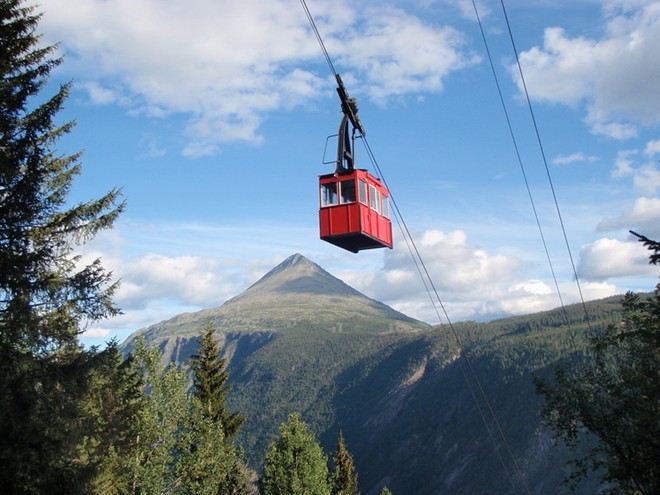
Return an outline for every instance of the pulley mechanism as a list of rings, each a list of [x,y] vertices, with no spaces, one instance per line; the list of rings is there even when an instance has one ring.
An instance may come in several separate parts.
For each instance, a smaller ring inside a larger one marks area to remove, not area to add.
[[[338,134],[338,147],[335,173],[340,174],[349,173],[353,171],[355,162],[353,153],[355,141],[356,132],[365,137],[366,133],[358,116],[357,99],[350,97],[339,74],[335,74],[336,80],[338,85],[337,92],[340,98],[343,117],[340,124]],[[349,121],[352,126],[352,132],[349,140]]]

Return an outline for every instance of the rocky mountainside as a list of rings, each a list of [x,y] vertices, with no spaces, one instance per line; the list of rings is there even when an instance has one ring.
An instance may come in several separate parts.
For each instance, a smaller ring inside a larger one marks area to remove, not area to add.
[[[333,451],[340,430],[355,458],[362,494],[376,495],[386,483],[396,495],[546,493],[569,493],[562,483],[566,451],[556,447],[539,422],[540,399],[533,390],[532,375],[550,376],[556,364],[585,359],[585,343],[589,333],[617,320],[620,309],[619,297],[588,303],[589,331],[581,305],[486,323],[465,322],[453,325],[462,348],[448,329],[441,326],[431,328],[359,293],[297,253],[281,263],[246,291],[217,308],[182,315],[141,330],[125,342],[127,351],[138,334],[163,350],[166,359],[185,365],[208,321],[214,323],[228,361],[231,381],[230,407],[248,416],[239,439],[251,464],[260,470],[268,444],[290,412],[298,412],[316,433],[327,453]],[[590,479],[578,493],[599,493],[598,483]],[[492,434],[501,429],[505,438]]]

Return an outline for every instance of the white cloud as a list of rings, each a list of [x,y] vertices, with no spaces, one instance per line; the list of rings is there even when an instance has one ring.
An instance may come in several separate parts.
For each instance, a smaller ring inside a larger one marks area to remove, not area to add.
[[[647,162],[640,163],[634,159],[639,156],[639,152],[635,150],[619,151],[611,175],[614,179],[622,179],[626,177],[632,177],[633,183],[637,190],[646,195],[653,195],[660,186],[660,166],[655,162]],[[647,151],[649,147],[647,144]]]
[[[223,286],[226,281],[218,278],[218,261],[211,259],[206,259],[194,256],[169,257],[157,254],[150,253],[141,256],[122,265],[122,283],[117,295],[117,301],[124,308],[130,303],[133,307],[142,307],[145,301],[162,298],[176,298],[189,304],[196,305],[208,305],[222,301]]]
[[[577,162],[582,162],[591,163],[599,159],[595,156],[589,156],[582,152],[578,152],[568,155],[559,155],[553,159],[553,163],[557,165],[564,165],[571,164]]]
[[[634,183],[637,189],[646,194],[654,194],[657,189],[660,188],[660,169],[657,164],[648,164],[639,168],[636,172]]]
[[[445,304],[452,319],[460,319],[492,316],[493,306],[488,306],[501,298],[520,280],[521,273],[527,264],[517,257],[488,252],[470,244],[464,231],[460,230],[445,232],[438,230],[428,230],[421,233],[413,233],[416,244],[435,288]],[[399,248],[385,253],[382,269],[371,272],[351,271],[340,273],[341,278],[359,290],[402,311],[428,321],[436,321],[437,317],[416,266],[402,240],[396,239]],[[433,291],[428,280],[426,285]]]
[[[456,3],[461,12],[462,12],[463,16],[469,19],[475,19],[475,12],[474,5],[476,4],[479,14],[482,19],[490,15],[491,12],[489,7],[485,1],[478,1],[474,2],[471,0],[457,0],[451,3]]]
[[[562,300],[565,305],[580,302],[580,296],[576,284],[571,281],[562,281],[560,285],[561,296],[560,300],[555,288],[544,282],[540,282],[539,288],[543,287],[542,291],[538,293],[533,291],[527,294],[512,292],[509,297],[504,298],[493,307],[493,311],[497,310],[501,314],[528,314],[560,307]],[[586,301],[608,297],[620,293],[614,284],[607,282],[582,281],[581,286],[582,295]]]
[[[467,240],[467,235],[462,229],[446,233],[438,230],[428,230],[421,234],[417,243],[421,254],[433,278],[437,288],[441,290],[450,290],[454,292],[468,292],[481,290],[476,286],[480,283],[489,283],[494,280],[504,281],[511,278],[514,271],[519,269],[525,264],[520,259],[499,254],[489,253],[475,246],[470,245]],[[385,269],[403,266],[413,269],[408,253],[402,250],[396,255],[386,256]]]
[[[638,136],[639,132],[638,127],[630,123],[612,122],[600,122],[590,117],[587,121],[592,123],[591,129],[594,134],[605,136],[617,140],[624,140],[633,138]]]
[[[615,277],[628,277],[634,275],[651,275],[657,272],[657,268],[648,264],[648,251],[639,243],[634,241],[628,242],[623,242],[615,239],[601,238],[590,244],[582,246],[580,253],[580,260],[578,266],[578,272],[581,278],[589,280],[602,280]]]
[[[619,151],[616,159],[615,160],[615,166],[612,172],[612,178],[621,178],[635,174],[633,166],[634,163],[632,158],[636,152],[628,150],[626,151]]]
[[[443,87],[443,79],[451,72],[475,63],[479,59],[461,54],[460,49],[464,42],[460,33],[451,27],[436,27],[425,23],[420,19],[398,9],[379,8],[370,10],[365,13],[365,25],[358,31],[353,31],[343,43],[338,46],[339,62],[353,68],[351,75],[361,82],[374,100],[382,101],[395,95],[440,91]]]
[[[653,198],[641,197],[636,200],[632,208],[625,211],[615,218],[605,219],[598,224],[597,231],[603,232],[617,230],[617,229],[634,230],[649,237],[660,236],[660,198]]]
[[[516,284],[511,287],[510,292],[520,292],[530,294],[539,295],[543,295],[551,293],[552,291],[551,287],[544,282],[540,280],[531,280],[517,284]]]
[[[202,308],[219,304],[245,287],[245,270],[249,264],[242,266],[238,260],[199,256],[174,256],[152,252],[133,257],[120,246],[111,247],[119,239],[114,230],[109,236],[104,235],[82,249],[81,264],[86,264],[97,258],[101,259],[104,267],[113,273],[113,278],[120,281],[120,286],[113,299],[124,312],[142,311],[159,302],[166,301],[175,302],[179,306]],[[154,243],[159,243],[155,235]]]
[[[124,98],[120,92],[115,90],[110,87],[103,87],[97,82],[93,81],[89,81],[81,84],[81,87],[87,92],[92,103],[101,105],[112,104],[126,105],[130,103]]]
[[[660,52],[657,48],[660,44],[660,1],[628,2],[609,2],[604,12],[607,17],[607,32],[600,40],[583,37],[573,37],[562,28],[546,28],[543,47],[534,47],[519,54],[531,98],[575,106],[582,103],[586,104],[586,119],[594,132],[618,139],[625,139],[637,135],[637,125],[651,126],[660,122],[660,86],[656,83],[660,78]]]
[[[110,335],[111,331],[109,328],[103,328],[96,326],[98,327],[92,327],[85,330],[82,335],[82,338],[89,339],[102,339],[106,338]]]
[[[225,226],[221,227],[197,224],[146,224],[122,221],[114,229],[102,232],[94,239],[80,249],[81,263],[88,263],[99,257],[106,269],[113,272],[113,279],[121,282],[114,300],[124,313],[111,319],[94,323],[83,336],[88,339],[102,339],[117,334],[123,340],[130,332],[182,313],[218,306],[244,290],[295,250],[286,240],[311,238],[317,242],[316,230],[309,237],[304,229],[280,226],[273,235],[265,228],[252,226],[236,227]]]
[[[140,141],[140,143],[145,149],[144,156],[154,158],[165,156],[167,154],[167,150],[166,146],[162,145],[159,140],[157,136],[153,134],[145,134]]]
[[[655,272],[648,264],[648,253],[637,241],[623,242],[607,239],[601,239],[590,245],[583,246],[578,270],[581,280],[580,291],[571,274],[557,273],[558,278],[556,282],[545,268],[514,256],[487,251],[470,244],[464,231],[443,232],[438,230],[429,230],[422,233],[413,233],[419,251],[449,318],[454,322],[468,319],[485,320],[513,314],[525,314],[552,309],[564,304],[578,303],[583,296],[587,301],[623,293],[626,289],[619,288],[610,278],[652,277]],[[384,253],[382,268],[368,271],[354,270],[334,273],[350,285],[404,313],[430,323],[445,322],[444,310],[436,303],[435,309],[430,300],[436,298],[429,284],[432,296],[428,294],[413,261],[401,240],[397,240],[398,249]],[[536,278],[534,274],[543,274],[543,278]]]
[[[660,139],[658,140],[652,140],[648,142],[644,151],[646,155],[652,156],[658,154],[660,154]]]
[[[84,333],[83,337],[89,339],[106,339],[109,335],[121,332],[124,339],[127,335],[126,331],[132,331],[183,313],[221,305],[228,299],[240,293],[281,260],[269,258],[249,261],[222,257],[174,256],[152,253],[126,259],[116,258],[97,251],[88,253],[84,256],[102,256],[103,266],[110,270],[121,283],[114,300],[124,313],[110,320],[97,322]]]
[[[67,66],[93,103],[122,105],[131,111],[151,116],[182,114],[188,121],[186,132],[189,142],[182,153],[187,156],[215,154],[223,142],[240,140],[259,142],[259,129],[268,111],[299,107],[324,94],[332,94],[328,69],[302,9],[286,0],[259,1],[199,0],[194,1],[122,0],[67,0],[67,9],[62,9],[59,0],[45,0],[40,4],[45,13],[41,24],[50,40],[60,42],[67,55]],[[313,14],[331,56],[355,83],[355,88],[382,102],[390,96],[441,90],[443,77],[467,65],[473,60],[460,52],[462,41],[460,35],[451,28],[432,26],[399,9],[374,9],[342,1],[319,1],[314,6]],[[319,70],[313,73],[300,67],[310,63]]]

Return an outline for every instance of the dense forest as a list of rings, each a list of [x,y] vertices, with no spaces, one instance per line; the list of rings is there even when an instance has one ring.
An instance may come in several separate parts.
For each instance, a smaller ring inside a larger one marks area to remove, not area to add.
[[[61,63],[56,46],[43,46],[38,33],[39,13],[19,0],[0,0],[0,398],[0,492],[8,494],[176,494],[350,495],[494,493],[606,493],[655,494],[660,492],[657,469],[660,408],[660,287],[652,294],[635,294],[486,323],[462,322],[451,328],[427,326],[359,293],[300,255],[294,255],[224,306],[174,318],[141,330],[124,343],[111,342],[103,349],[84,349],[78,338],[89,324],[118,314],[113,298],[117,285],[98,259],[86,265],[74,254],[77,247],[113,225],[126,206],[117,188],[99,198],[69,208],[66,198],[81,167],[81,154],[60,155],[56,141],[73,129],[73,123],[55,123],[72,87],[63,84],[51,97],[42,94],[51,72]],[[651,264],[660,262],[660,244],[638,235],[650,251]]]

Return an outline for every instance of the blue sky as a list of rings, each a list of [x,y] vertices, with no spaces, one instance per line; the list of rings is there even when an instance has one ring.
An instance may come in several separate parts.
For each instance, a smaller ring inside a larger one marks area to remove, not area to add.
[[[84,150],[83,169],[71,193],[72,203],[98,197],[114,187],[121,187],[128,206],[118,225],[81,249],[84,259],[98,257],[123,282],[115,298],[125,314],[90,326],[83,341],[98,345],[114,336],[121,340],[137,329],[187,311],[217,306],[245,289],[290,254],[301,253],[367,295],[432,324],[439,322],[395,224],[395,249],[350,253],[318,240],[318,176],[334,169],[322,163],[326,136],[336,133],[341,116],[333,78],[298,0],[66,0],[40,0],[44,41],[58,42],[65,61],[53,74],[52,85],[72,80],[75,88],[60,119],[78,121],[74,131],[58,143],[62,152]],[[472,5],[470,0],[365,0],[360,2],[307,0],[333,62],[359,106],[368,141],[404,219],[412,233],[452,321],[534,312],[560,305]],[[628,233],[629,228],[654,238],[660,237],[660,2],[640,0],[507,0],[505,4],[569,242],[586,300],[636,290],[651,290],[657,282],[657,269],[648,265],[646,252]],[[564,302],[578,301],[576,286],[529,111],[521,89],[501,4],[498,0],[480,0],[477,5]],[[365,150],[358,144],[357,166],[371,168]]]

